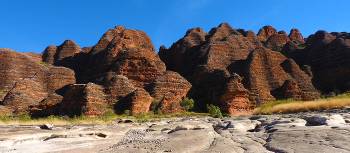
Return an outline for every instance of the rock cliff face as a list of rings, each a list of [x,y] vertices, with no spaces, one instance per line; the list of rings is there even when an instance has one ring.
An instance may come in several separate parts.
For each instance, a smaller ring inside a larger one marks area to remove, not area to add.
[[[302,92],[294,93],[298,95],[293,95],[290,97],[301,97],[297,99],[307,100],[311,100],[319,97],[317,90],[313,86],[311,82],[311,77],[304,72],[299,67],[292,59],[288,59],[280,53],[263,48],[259,48],[253,51],[247,60],[247,69],[245,77],[246,78],[245,82],[247,86],[251,93],[251,100],[256,99],[257,104],[264,103],[262,102],[273,100],[276,98],[291,98],[289,97],[281,97],[276,95],[275,91],[283,87],[283,84],[288,80],[294,80],[299,87]]]
[[[75,83],[74,71],[63,67],[54,67],[40,62],[32,59],[32,57],[25,54],[19,53],[6,49],[0,49],[0,62],[1,60],[0,69],[1,74],[0,81],[0,87],[1,95],[0,104],[11,108],[14,113],[21,113],[30,111],[28,107],[38,105],[42,101],[48,98],[51,93],[59,92],[59,90],[63,88],[69,84]]]
[[[111,108],[116,112],[122,113],[127,109],[134,115],[150,111],[151,104],[157,104],[156,108],[164,113],[171,113],[183,111],[180,102],[186,97],[195,98],[197,110],[202,111],[206,109],[206,104],[213,104],[220,106],[222,110],[230,114],[243,114],[248,112],[256,106],[270,100],[289,98],[301,100],[310,100],[320,97],[319,90],[324,93],[335,92],[344,92],[350,90],[349,69],[350,33],[328,33],[324,31],[319,31],[305,39],[298,29],[292,29],[289,34],[283,31],[278,31],[271,26],[265,26],[256,33],[242,29],[234,29],[228,23],[223,23],[207,32],[200,28],[194,28],[187,31],[184,37],[180,39],[169,48],[162,46],[157,54],[148,36],[142,31],[129,29],[119,26],[108,30],[94,46],[82,47],[70,40],[66,40],[59,46],[50,46],[45,49],[42,55],[31,53],[20,53],[5,49],[0,49],[0,112],[20,114],[29,112],[34,116],[47,116],[53,114],[57,114],[73,116],[82,114],[91,116],[102,115]]]
[[[311,82],[312,78],[303,71],[299,67],[293,60],[289,59],[279,52],[284,52],[285,46],[289,43],[304,43],[303,38],[297,29],[292,29],[289,36],[283,31],[279,32],[271,26],[264,26],[256,36],[253,32],[240,29],[235,29],[224,23],[206,33],[200,28],[190,29],[183,38],[176,42],[168,49],[161,47],[159,54],[161,58],[167,65],[167,69],[178,72],[191,82],[192,86],[191,95],[195,99],[204,103],[200,107],[205,107],[205,103],[212,103],[222,106],[223,110],[231,114],[244,111],[247,111],[256,105],[278,98],[293,98],[305,100],[314,99],[319,97],[318,93]],[[299,92],[284,91],[289,93],[288,97],[280,96],[280,90],[287,80],[296,82]],[[238,79],[231,78],[244,78],[241,83]]]
[[[134,30],[125,29],[124,27],[119,26],[114,29],[106,32],[96,46],[94,47],[89,55],[89,62],[90,68],[83,72],[84,76],[84,80],[93,82],[99,79],[104,76],[108,72],[113,72],[116,74],[125,76],[137,87],[143,88],[155,80],[159,75],[163,75],[166,70],[165,65],[160,59],[156,53],[150,39],[145,33],[140,31]]]
[[[338,93],[348,91],[350,88],[350,81],[348,77],[350,73],[349,69],[350,45],[350,38],[348,33],[330,33],[323,31],[319,31],[309,37],[304,45],[305,47],[296,51],[293,53],[289,54],[289,56],[297,61],[301,65],[308,65],[310,66],[314,76],[313,81],[316,87],[325,93],[334,92]]]
[[[156,101],[160,101],[160,109],[163,113],[167,113],[178,112],[182,110],[180,103],[181,100],[186,97],[191,87],[191,84],[185,79],[177,73],[171,71],[167,71],[163,76],[159,76],[150,86],[150,92],[151,96],[155,98]]]
[[[236,115],[244,114],[250,111],[253,107],[249,99],[249,90],[245,89],[242,83],[242,79],[239,75],[235,74],[230,78],[229,78],[226,84],[226,86],[224,90],[224,93],[220,98],[221,105],[223,110],[229,113],[229,114]]]
[[[65,114],[72,116],[77,115],[81,115],[83,114],[89,116],[96,116],[101,115],[105,113],[107,109],[107,97],[104,92],[102,86],[97,85],[93,83],[89,83],[87,84],[74,84],[68,87],[67,91],[64,95],[61,106],[60,107],[60,113]]]
[[[95,46],[81,49],[78,45],[71,41],[66,41],[61,45],[56,47],[50,46],[43,52],[43,61],[56,66],[64,66],[73,69],[76,74],[77,81],[80,85],[73,85],[66,89],[63,100],[59,105],[61,114],[67,113],[74,109],[74,114],[69,115],[83,114],[88,115],[99,115],[105,111],[97,111],[95,108],[95,101],[100,101],[98,105],[103,105],[118,108],[119,101],[125,101],[126,98],[133,99],[128,102],[127,109],[131,109],[132,113],[137,114],[149,111],[149,99],[145,104],[141,102],[141,98],[147,98],[148,92],[152,93],[152,96],[157,99],[164,96],[168,101],[162,103],[162,111],[167,112],[176,112],[181,110],[181,108],[166,107],[169,105],[179,105],[180,101],[186,96],[192,85],[176,72],[167,72],[165,65],[156,53],[149,37],[142,31],[126,29],[122,26],[118,26],[107,31]],[[94,94],[104,95],[98,100],[90,99],[86,96],[90,92]],[[89,88],[91,83],[99,84],[99,88]],[[117,113],[121,110],[115,110]]]

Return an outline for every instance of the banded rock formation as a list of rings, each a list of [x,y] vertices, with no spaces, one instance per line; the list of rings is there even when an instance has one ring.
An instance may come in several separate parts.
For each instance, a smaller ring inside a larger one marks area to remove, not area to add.
[[[350,75],[349,67],[350,59],[349,61],[350,51],[350,33],[329,33],[325,31],[319,31],[314,34],[308,37],[306,43],[304,44],[304,48],[296,49],[287,56],[289,56],[297,61],[299,65],[309,65],[314,76],[313,81],[316,87],[324,93],[337,92],[335,93],[345,92],[350,90],[350,81],[348,76]]]
[[[88,47],[82,47],[70,40],[64,41],[60,46],[50,46],[45,49],[42,56],[31,53],[19,53],[6,49],[0,49],[0,112],[20,113],[29,112],[38,116],[45,116],[53,114],[58,114],[74,116],[82,114],[95,116],[103,114],[109,108],[115,108],[116,113],[129,109],[133,115],[150,111],[151,102],[159,102],[158,108],[165,113],[170,113],[183,111],[180,105],[181,100],[187,96],[196,100],[196,109],[205,110],[206,104],[214,104],[219,106],[226,112],[232,114],[239,114],[248,112],[255,106],[270,100],[289,98],[301,100],[311,100],[319,97],[318,89],[324,93],[335,92],[344,92],[350,90],[349,70],[349,57],[350,35],[346,33],[328,33],[324,31],[319,31],[305,39],[298,29],[292,29],[288,35],[282,31],[278,32],[271,26],[264,26],[257,34],[243,29],[234,29],[225,22],[207,32],[200,28],[194,28],[187,31],[184,37],[180,39],[169,48],[161,47],[157,55],[149,37],[142,31],[127,29],[121,26],[108,30],[94,46]]]
[[[0,49],[0,62],[1,60],[0,69],[1,74],[0,81],[0,88],[1,94],[0,104],[11,108],[12,112],[17,113],[29,112],[29,106],[38,105],[42,101],[48,98],[50,94],[57,92],[64,87],[69,84],[75,83],[74,71],[63,67],[55,67],[48,65],[42,63],[31,58],[33,57],[26,54],[18,53],[11,50],[5,49]]]
[[[159,54],[161,58],[166,64],[168,70],[174,71],[178,72],[191,82],[192,86],[191,92],[191,96],[197,100],[203,102],[202,107],[205,107],[205,103],[213,103],[217,105],[221,105],[226,112],[232,113],[236,111],[243,110],[249,111],[249,109],[264,102],[278,98],[290,98],[288,97],[281,97],[276,93],[283,85],[288,80],[296,82],[300,91],[291,93],[290,97],[297,97],[304,100],[314,99],[320,96],[311,81],[311,75],[307,75],[293,60],[287,58],[277,51],[282,51],[287,43],[295,41],[302,43],[303,38],[298,30],[292,29],[289,36],[284,32],[279,32],[271,26],[266,26],[261,29],[257,35],[250,31],[246,31],[242,29],[232,29],[228,24],[224,23],[206,33],[200,28],[190,29],[183,38],[176,42],[168,49],[161,47]],[[242,85],[238,79],[232,82],[232,77],[236,77],[237,74],[243,78]],[[268,49],[273,48],[275,51]],[[229,86],[236,86],[235,88]]]
[[[174,72],[166,72],[166,68],[164,64],[156,53],[149,37],[142,31],[126,29],[122,26],[118,26],[107,31],[95,46],[81,49],[78,45],[71,41],[65,41],[62,45],[55,47],[48,47],[43,54],[43,61],[58,66],[63,66],[68,67],[74,70],[76,74],[77,80],[81,85],[74,86],[66,92],[77,96],[83,93],[86,86],[92,83],[100,84],[102,97],[106,96],[106,101],[103,102],[109,107],[118,106],[118,101],[122,101],[137,90],[145,89],[145,92],[154,92],[152,96],[156,98],[163,97],[171,100],[167,102],[170,105],[178,105],[182,99],[186,96],[191,86],[183,77]],[[91,114],[81,110],[85,103],[89,104],[85,97],[81,95],[79,100],[71,99],[64,97],[61,108],[69,108],[76,104],[76,114]],[[162,107],[164,112],[174,112],[179,111],[181,109],[171,110],[167,107]],[[136,108],[134,112],[138,112],[138,109],[144,112],[150,108]],[[150,107],[146,105],[136,105],[139,107]],[[137,102],[129,102],[129,104],[140,104]],[[133,100],[139,100],[136,96]],[[82,103],[72,101],[83,101]],[[115,111],[120,113],[120,110]]]

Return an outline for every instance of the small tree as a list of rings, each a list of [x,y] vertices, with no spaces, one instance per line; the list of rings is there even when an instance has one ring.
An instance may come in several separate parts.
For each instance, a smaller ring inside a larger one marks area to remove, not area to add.
[[[209,114],[210,114],[210,116],[217,118],[222,118],[223,116],[219,107],[212,104],[208,104],[210,105],[207,105],[207,109]]]
[[[181,101],[180,103],[181,107],[182,107],[187,111],[192,110],[194,106],[194,100],[186,97],[186,98]]]

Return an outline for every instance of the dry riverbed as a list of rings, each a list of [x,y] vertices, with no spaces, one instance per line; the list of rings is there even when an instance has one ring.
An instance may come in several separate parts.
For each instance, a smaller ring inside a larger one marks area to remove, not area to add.
[[[144,153],[163,152],[186,153],[184,152],[197,153],[267,153],[272,152],[285,153],[309,153],[313,152],[326,153],[350,153],[350,110],[347,109],[323,112],[311,113],[304,113],[280,115],[254,116],[228,118],[220,119],[208,117],[193,117],[164,119],[159,121],[139,123],[117,120],[111,125],[91,125],[69,126],[54,126],[52,130],[44,130],[37,126],[14,126],[6,125],[0,126],[0,153],[43,153],[48,152],[60,153],[64,152],[75,153],[87,153],[91,152],[112,153],[132,153],[139,152]]]

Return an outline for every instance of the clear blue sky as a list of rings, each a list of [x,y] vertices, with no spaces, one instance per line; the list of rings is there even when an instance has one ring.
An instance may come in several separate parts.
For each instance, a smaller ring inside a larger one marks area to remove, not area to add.
[[[330,31],[349,31],[350,25],[350,13],[349,11],[350,1],[346,0],[0,0],[0,48],[10,48],[20,51],[31,51],[40,52],[47,46],[51,44],[58,45],[67,39],[72,39],[82,46],[90,46],[94,45],[106,30],[117,25],[123,25],[129,28],[143,30],[149,35],[157,49],[162,44],[169,46],[174,42],[183,36],[186,30],[192,27],[201,27],[208,31],[211,28],[216,26],[222,22],[228,22],[235,28],[242,28],[256,31],[261,27],[265,25],[272,25],[278,29],[287,31],[294,27],[299,28],[304,35],[309,35],[319,29]]]

